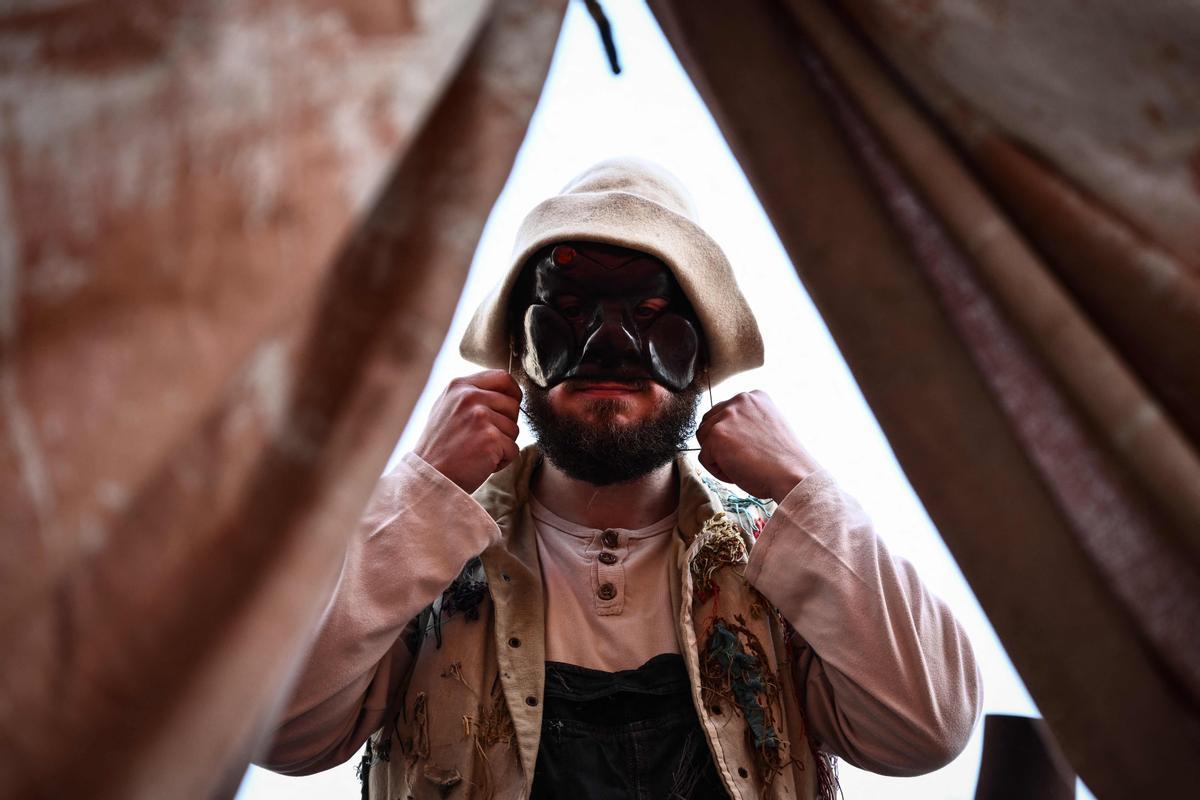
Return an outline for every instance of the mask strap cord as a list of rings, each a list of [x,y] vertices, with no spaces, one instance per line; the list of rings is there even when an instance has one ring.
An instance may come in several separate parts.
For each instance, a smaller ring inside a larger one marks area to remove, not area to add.
[[[508,361],[508,366],[507,370],[509,375],[513,375],[512,366],[513,368],[514,348],[512,340],[510,338]],[[523,414],[529,415],[523,402],[519,404],[519,409]]]
[[[710,410],[712,409],[713,405],[712,391],[710,374],[707,367],[705,367],[705,375],[708,397],[710,404]],[[688,447],[680,448],[680,452],[695,452],[702,449],[698,447],[692,448]]]

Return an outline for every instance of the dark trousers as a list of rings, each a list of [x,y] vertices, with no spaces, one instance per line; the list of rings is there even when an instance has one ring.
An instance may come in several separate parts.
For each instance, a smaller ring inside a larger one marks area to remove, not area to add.
[[[690,687],[682,657],[676,654],[662,654],[635,670],[608,673],[555,662],[546,663],[545,698],[541,740],[531,800],[559,798],[566,800],[729,800],[718,776],[691,699]]]

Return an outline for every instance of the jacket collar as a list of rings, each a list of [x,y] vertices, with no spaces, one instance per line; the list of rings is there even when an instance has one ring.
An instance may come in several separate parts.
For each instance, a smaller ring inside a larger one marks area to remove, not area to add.
[[[501,529],[502,537],[507,541],[524,527],[512,524],[512,517],[528,504],[531,480],[543,457],[536,445],[529,445],[522,449],[517,459],[505,468],[492,476],[472,495],[493,518]],[[685,545],[690,545],[706,521],[723,509],[720,499],[703,481],[703,472],[684,452],[675,459],[679,478],[678,533]],[[511,549],[515,542],[505,541]]]

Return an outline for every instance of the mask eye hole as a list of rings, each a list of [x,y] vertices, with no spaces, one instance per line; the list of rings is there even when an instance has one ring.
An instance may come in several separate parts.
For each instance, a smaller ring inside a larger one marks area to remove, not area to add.
[[[657,316],[669,303],[663,298],[651,298],[640,303],[634,311],[634,317],[640,321],[647,321]]]
[[[554,301],[554,307],[567,321],[574,322],[581,320],[584,315],[584,309],[579,299],[573,296],[566,295],[558,297]]]

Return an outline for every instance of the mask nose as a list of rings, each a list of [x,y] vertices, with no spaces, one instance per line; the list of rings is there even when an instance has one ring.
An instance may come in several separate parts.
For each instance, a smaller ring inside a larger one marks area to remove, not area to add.
[[[605,309],[599,315],[599,325],[595,327],[586,340],[580,360],[580,364],[587,364],[606,369],[616,369],[627,366],[641,364],[641,358],[637,341],[624,324],[621,311],[617,309]]]

